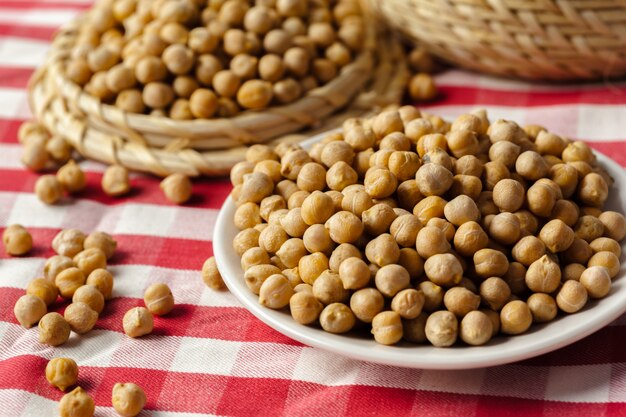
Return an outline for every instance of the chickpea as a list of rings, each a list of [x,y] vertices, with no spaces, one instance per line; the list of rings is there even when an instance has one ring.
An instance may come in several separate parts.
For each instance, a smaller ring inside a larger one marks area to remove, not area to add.
[[[545,254],[546,247],[542,240],[534,236],[525,236],[518,241],[513,248],[511,253],[513,258],[525,266],[529,266]]]
[[[197,64],[195,70],[195,76],[199,83],[205,86],[212,86],[213,81],[214,77],[217,73],[223,69],[223,66],[219,59],[212,55],[205,54],[198,57]]]
[[[352,257],[344,260],[339,267],[338,273],[344,288],[348,290],[357,290],[367,286],[370,280],[370,271],[368,265],[361,259],[357,257]]]
[[[331,255],[329,259],[329,266],[331,271],[335,272],[339,272],[340,266],[346,259],[353,257],[357,258],[362,259],[362,254],[360,250],[355,246],[348,243],[344,243],[339,245],[333,250]],[[370,267],[371,270],[371,264]]]
[[[399,291],[393,298],[391,304],[391,309],[398,314],[404,319],[413,319],[417,317],[421,314],[425,299],[423,292],[410,288]]]
[[[455,174],[460,175],[467,175],[481,178],[483,171],[483,164],[476,156],[472,155],[461,156],[456,162],[455,165]]]
[[[94,248],[86,249],[80,252],[74,256],[73,260],[77,267],[79,269],[83,272],[85,276],[88,276],[93,270],[101,268],[106,268],[106,256],[103,251],[98,248]]]
[[[175,307],[174,298],[170,289],[165,283],[154,283],[147,288],[144,293],[144,302],[150,313],[161,316],[169,313]]]
[[[168,115],[171,119],[178,120],[192,120],[194,116],[191,112],[190,107],[189,100],[180,98],[175,100],[170,109]]]
[[[372,199],[368,193],[364,190],[358,189],[348,191],[349,187],[343,190],[344,197],[342,200],[342,209],[346,211],[354,214],[359,217],[363,215],[361,214],[375,205],[374,204]]]
[[[463,256],[470,256],[479,250],[487,247],[488,241],[488,237],[479,224],[473,221],[469,221],[459,226],[454,236],[454,246],[456,251]]]
[[[32,139],[24,144],[21,162],[29,169],[36,172],[44,169],[49,161],[49,156],[46,150],[46,141],[37,139]]]
[[[326,186],[326,169],[321,165],[315,162],[309,162],[304,165],[298,174],[297,179],[297,184],[300,189],[308,192],[319,191],[323,191]]]
[[[559,163],[554,165],[550,168],[550,179],[554,181],[561,189],[564,198],[570,198],[574,193],[578,184],[578,172],[572,165],[568,164]]]
[[[584,239],[575,238],[569,248],[563,252],[562,260],[566,261],[568,263],[575,263],[586,264],[593,254],[593,251],[588,243]]]
[[[551,214],[557,199],[557,195],[554,189],[544,183],[537,182],[530,187],[527,192],[526,199],[529,210],[534,214],[538,216],[547,217]]]
[[[377,290],[373,288],[364,288],[354,292],[350,299],[350,308],[358,319],[366,323],[371,323],[375,316],[379,314],[384,309],[384,299],[382,294]]]
[[[63,193],[63,189],[59,181],[57,180],[56,176],[47,174],[42,176],[38,178],[35,184],[35,193],[40,200],[46,204],[51,205],[56,204],[62,197]]]
[[[479,196],[476,202],[482,216],[494,215],[500,212],[499,208],[496,206],[493,200],[493,191],[482,191]]]
[[[538,292],[551,293],[557,289],[561,280],[561,271],[558,264],[547,255],[544,255],[528,267],[525,279],[526,284],[531,291]]]
[[[438,164],[429,163],[421,166],[416,173],[416,177],[417,185],[421,193],[426,196],[439,196],[446,192],[451,187],[453,180],[453,176],[451,172],[442,166]]]
[[[480,213],[476,204],[469,196],[461,195],[456,197],[447,203],[444,208],[444,214],[447,220],[453,224],[459,226],[467,222],[480,220]]]
[[[73,331],[79,334],[84,334],[90,331],[94,326],[98,318],[98,313],[91,309],[86,303],[80,302],[74,302],[65,308],[64,317],[65,319]]]
[[[492,161],[487,163],[483,167],[483,173],[482,177],[483,183],[483,189],[488,191],[492,191],[497,183],[505,179],[510,179],[511,175],[509,171],[504,164],[498,161]]]
[[[534,293],[528,298],[527,303],[529,309],[530,309],[532,316],[534,322],[541,323],[547,322],[553,320],[557,314],[557,305],[555,299],[550,295],[543,293]]]
[[[515,212],[521,208],[524,202],[524,195],[525,193],[524,188],[520,182],[512,179],[503,179],[496,183],[493,189],[493,201],[500,210],[510,212]],[[501,142],[505,144],[509,142]]]
[[[600,237],[590,242],[590,246],[594,254],[595,253],[605,251],[611,252],[615,254],[619,259],[621,256],[621,247],[618,242],[610,238]]]
[[[75,361],[69,358],[58,357],[50,360],[46,366],[45,372],[46,378],[51,385],[56,387],[62,391],[64,391],[69,387],[76,384],[79,370]]]
[[[96,269],[90,273],[86,280],[85,284],[88,286],[94,286],[103,296],[105,300],[110,299],[112,295],[113,283],[113,278],[110,272],[105,269]]]
[[[326,175],[326,182],[331,190],[341,191],[351,184],[357,183],[358,177],[357,172],[344,161],[338,161],[330,167]]]
[[[455,314],[457,318],[461,318],[471,311],[477,310],[480,303],[481,298],[469,290],[463,287],[453,287],[446,291],[444,295],[443,302],[447,310]]]
[[[301,213],[302,218],[306,224],[311,225],[325,223],[334,213],[334,205],[332,199],[324,193],[320,191],[314,191],[313,193],[305,198],[302,204]]]
[[[29,231],[19,224],[14,224],[7,227],[3,233],[2,238],[6,253],[13,256],[20,256],[25,254],[32,249],[32,237]]]
[[[450,245],[443,231],[437,227],[431,226],[427,226],[419,230],[416,241],[416,248],[418,253],[421,257],[426,259],[437,254],[443,254],[450,251]]]
[[[72,147],[62,136],[56,135],[51,137],[45,145],[48,156],[52,159],[57,163],[62,164],[66,162],[71,158],[72,152]]]
[[[430,343],[437,347],[445,347],[453,345],[456,341],[458,333],[458,321],[455,315],[448,311],[436,311],[430,315],[426,321],[425,332],[426,337]]]
[[[129,337],[136,338],[152,333],[154,324],[152,315],[148,309],[144,307],[135,307],[126,312],[123,318],[123,327],[124,331]]]
[[[340,244],[345,243],[351,243],[359,239],[363,232],[364,228],[363,224],[359,218],[353,214],[347,211],[341,211],[332,215],[328,220],[325,225],[333,241]],[[331,204],[327,209],[325,206],[324,210],[334,210]]]
[[[408,180],[403,182],[398,186],[397,191],[398,202],[401,207],[412,212],[418,202],[424,198],[420,191],[415,180]]]
[[[388,232],[391,224],[396,219],[396,215],[392,208],[385,204],[378,203],[362,213],[362,221],[366,232],[374,236],[376,236]]]
[[[105,300],[103,295],[96,286],[87,284],[80,287],[75,291],[72,297],[72,301],[74,304],[78,303],[85,304],[92,310],[99,314],[104,310],[104,304]]]
[[[377,289],[384,295],[388,297],[393,297],[400,291],[407,288],[410,283],[410,277],[407,270],[400,265],[392,264],[388,264],[381,267],[377,272],[375,278],[375,284]]]
[[[618,257],[614,253],[606,251],[601,251],[596,253],[589,259],[588,263],[588,267],[599,266],[607,268],[609,274],[611,278],[615,278],[619,272],[621,265]]]
[[[273,274],[263,281],[259,291],[259,303],[267,307],[274,309],[280,309],[288,305],[291,297],[294,294],[293,289],[288,279],[282,274]]]
[[[565,266],[562,270],[562,281],[570,280],[574,280],[579,281],[582,274],[586,268],[583,264],[573,263]]]
[[[130,191],[131,187],[129,179],[129,174],[127,169],[119,165],[111,165],[104,172],[101,183],[103,191],[108,195],[114,197],[118,197],[126,194]]]
[[[488,278],[480,284],[480,295],[484,304],[485,304],[494,311],[499,311],[509,299],[511,295],[511,290],[508,284],[501,278],[495,277]]]
[[[530,309],[526,303],[520,300],[514,300],[506,304],[502,309],[500,313],[501,329],[501,333],[513,335],[524,333],[528,329],[532,323],[533,317]]]
[[[445,254],[435,254],[426,259],[424,266],[424,270],[428,278],[435,284],[448,287],[458,284],[462,278],[463,270],[462,266],[458,259],[452,254],[447,253]]]
[[[583,204],[595,207],[602,207],[604,204],[608,196],[608,185],[602,176],[593,172],[584,176],[580,182],[578,188],[578,197]]]
[[[305,248],[310,252],[322,252],[328,255],[332,250],[333,246],[333,242],[327,229],[322,224],[316,224],[307,228],[302,238]]]
[[[173,173],[160,182],[160,187],[164,193],[167,199],[176,204],[183,204],[190,199],[192,192],[192,185],[190,179],[186,175],[179,173]]]
[[[58,346],[66,342],[69,338],[71,329],[70,326],[60,313],[52,312],[46,314],[39,320],[38,329],[39,334],[38,338],[40,343],[52,346]]]
[[[59,402],[59,412],[61,417],[93,417],[95,410],[95,404],[93,400],[81,387],[77,387],[72,391],[64,395]]]
[[[420,101],[428,101],[432,100],[437,97],[438,92],[434,80],[430,75],[426,73],[420,72],[412,77],[409,81],[408,87],[408,91],[410,96],[413,100]]]
[[[509,245],[514,244],[518,241],[521,232],[519,220],[513,213],[504,212],[494,216],[489,225],[489,233],[491,237],[501,244]]]
[[[586,289],[579,281],[569,280],[564,282],[556,297],[556,303],[561,310],[567,313],[575,313],[584,307],[588,299],[588,295]]]
[[[555,205],[549,218],[553,220],[557,219],[563,221],[567,226],[572,227],[575,225],[579,217],[579,210],[577,205],[571,201],[567,200],[558,200]]]
[[[459,325],[459,337],[467,344],[475,346],[483,345],[490,340],[494,332],[493,322],[485,312],[474,310],[476,311],[471,311],[464,316]]]
[[[590,242],[602,236],[604,232],[604,226],[601,221],[597,218],[591,215],[582,215],[578,220],[574,227],[575,237],[580,238],[588,242]]]
[[[299,173],[302,168],[306,163],[311,162],[311,159],[307,152],[301,149],[295,150],[284,155],[281,159],[281,174],[286,178],[292,180],[296,180]]]
[[[145,56],[138,61],[135,70],[135,76],[138,81],[143,84],[146,85],[153,82],[158,82],[164,80],[167,75],[167,68],[161,59],[155,56]]]
[[[592,298],[603,298],[610,292],[611,286],[611,279],[607,267],[597,266],[593,266],[584,270],[580,276],[579,281],[584,287],[588,294]]]
[[[623,214],[613,211],[606,211],[601,214],[598,218],[604,226],[604,235],[609,238],[619,241],[623,240],[626,235],[626,219]]]
[[[419,232],[422,227],[420,222],[416,215],[409,214],[405,214],[395,218],[389,228],[389,232],[400,246],[407,247],[412,247],[414,246]]]
[[[117,413],[125,417],[133,417],[139,414],[145,406],[146,400],[146,395],[142,388],[133,383],[116,383],[113,388],[112,393],[112,404]]]
[[[455,175],[453,178],[453,182],[451,187],[449,191],[450,197],[456,197],[461,195],[465,195],[474,200],[478,199],[482,190],[482,182],[478,177],[466,175]]]
[[[502,277],[507,272],[509,265],[507,258],[502,252],[492,249],[486,248],[478,251],[474,254],[473,258],[475,271],[478,276],[486,278],[494,276],[497,277]]]
[[[47,306],[51,305],[57,299],[58,295],[58,290],[54,283],[47,279],[43,278],[37,278],[28,283],[26,290],[26,294],[35,296],[41,299],[45,304]]]
[[[369,261],[381,267],[387,265],[396,263],[399,258],[400,250],[396,241],[390,234],[385,233],[380,235],[374,239],[367,243],[365,251],[366,256]]]
[[[312,285],[322,272],[328,269],[329,265],[329,260],[322,252],[317,252],[302,257],[298,263],[298,270],[303,281],[308,284]]]
[[[80,269],[76,267],[70,267],[59,272],[55,278],[55,284],[58,289],[61,296],[67,299],[72,298],[76,290],[80,287],[85,284],[86,278],[84,272]]]
[[[323,329],[328,332],[338,334],[345,333],[351,330],[354,326],[356,322],[355,316],[347,305],[340,303],[333,303],[326,306],[322,311],[319,318],[320,324]]]
[[[155,109],[163,109],[170,105],[174,100],[174,91],[169,85],[159,82],[154,81],[145,85],[142,94],[143,101],[146,106]]]
[[[27,292],[27,294],[20,297],[17,301],[14,307],[14,314],[19,323],[26,328],[30,328],[38,322],[47,312],[47,307],[45,301],[35,294],[32,294]]]
[[[372,328],[371,332],[378,343],[386,345],[392,345],[400,341],[403,335],[403,329],[401,317],[396,311],[385,311],[377,314],[372,321]]]
[[[520,155],[520,146],[508,141],[501,141],[493,144],[489,149],[489,159],[492,161],[497,161],[501,163],[509,169],[509,170],[514,168],[519,155]]]
[[[314,322],[319,318],[320,314],[324,307],[323,304],[316,299],[311,292],[304,291],[294,293],[290,299],[289,304],[292,317],[300,324],[310,324]]]

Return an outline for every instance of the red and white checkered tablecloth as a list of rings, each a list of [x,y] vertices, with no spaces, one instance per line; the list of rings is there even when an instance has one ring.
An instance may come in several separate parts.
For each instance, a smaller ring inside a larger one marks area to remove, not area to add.
[[[231,189],[227,180],[202,180],[195,183],[192,203],[179,208],[166,203],[155,178],[139,175],[133,177],[134,194],[124,199],[110,199],[99,188],[102,165],[87,161],[80,163],[88,173],[89,189],[74,200],[53,207],[43,206],[31,192],[37,175],[22,169],[16,133],[21,122],[29,117],[25,87],[35,67],[42,64],[53,30],[89,6],[88,0],[0,0],[0,233],[8,224],[19,223],[31,229],[36,247],[26,258],[9,258],[0,250],[0,416],[54,416],[62,393],[48,385],[43,373],[47,361],[54,356],[74,357],[80,367],[79,384],[95,398],[98,416],[116,416],[111,406],[111,388],[118,381],[132,381],[144,387],[148,400],[143,416],[408,416],[626,416],[626,316],[578,343],[552,353],[511,365],[464,371],[438,371],[405,369],[356,361],[302,345],[274,331],[249,314],[228,292],[213,292],[204,286],[198,272],[204,260],[212,254],[212,231],[219,208]],[[555,86],[502,80],[451,69],[437,77],[443,98],[429,107],[430,112],[450,117],[480,106],[488,109],[492,120],[503,116],[522,124],[539,123],[562,135],[585,140],[626,167],[626,83]],[[94,331],[82,337],[73,336],[64,346],[53,348],[37,343],[37,330],[20,328],[13,315],[13,306],[29,281],[40,275],[54,234],[67,227],[111,232],[120,244],[111,266],[115,279],[115,298],[108,303]],[[178,304],[172,314],[155,320],[155,332],[137,341],[122,334],[121,317],[131,306],[142,305],[143,289],[155,281],[169,282]]]

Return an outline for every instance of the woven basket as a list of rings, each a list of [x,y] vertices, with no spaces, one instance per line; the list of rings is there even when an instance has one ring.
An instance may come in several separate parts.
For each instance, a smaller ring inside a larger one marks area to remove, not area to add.
[[[400,101],[409,75],[403,49],[388,35],[381,37],[375,42],[369,41],[370,46],[350,64],[343,68],[339,75],[324,86],[314,89],[293,104],[256,111],[246,111],[235,117],[227,119],[176,121],[169,118],[127,113],[114,106],[102,103],[65,77],[63,69],[74,43],[80,20],[63,28],[55,38],[47,62],[33,77],[29,88],[31,108],[37,119],[54,134],[61,135],[83,156],[110,164],[116,163],[137,171],[143,171],[162,176],[177,172],[192,176],[202,175],[215,176],[227,174],[233,165],[243,159],[247,145],[266,142],[297,141],[323,130],[338,126],[345,119]],[[283,136],[304,128],[307,134]]]
[[[566,80],[612,78],[626,75],[626,2],[621,0],[395,0],[366,0],[379,16],[391,26],[427,48],[434,54],[450,62],[470,69],[499,75],[538,79]]]

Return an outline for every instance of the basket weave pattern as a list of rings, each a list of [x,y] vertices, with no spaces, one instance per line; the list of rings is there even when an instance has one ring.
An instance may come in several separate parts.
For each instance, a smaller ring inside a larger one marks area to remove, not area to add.
[[[385,0],[367,0],[376,13],[391,26],[426,47],[434,54],[448,61],[470,69],[500,75],[537,79],[562,80],[612,78],[626,75],[626,1],[621,0]]]

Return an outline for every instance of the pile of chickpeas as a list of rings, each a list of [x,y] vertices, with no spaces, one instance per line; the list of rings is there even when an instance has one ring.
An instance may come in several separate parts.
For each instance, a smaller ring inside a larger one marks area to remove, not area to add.
[[[65,67],[67,77],[103,102],[112,104],[128,112],[165,116],[178,120],[203,119],[218,117],[231,117],[246,109],[263,109],[271,105],[292,103],[309,91],[335,78],[342,68],[352,62],[364,45],[365,27],[358,0],[334,0],[326,2],[302,0],[100,0],[81,24],[74,47]]]
[[[444,347],[461,341],[469,345],[484,345],[496,334],[514,335],[526,332],[533,323],[550,322],[560,313],[572,314],[582,309],[590,299],[606,297],[620,268],[621,241],[626,234],[624,214],[602,210],[613,181],[584,142],[567,139],[536,125],[521,127],[509,120],[489,121],[484,110],[462,115],[451,123],[406,105],[368,119],[348,119],[340,132],[330,134],[307,151],[296,145],[281,144],[275,148],[255,144],[231,171],[232,197],[237,206],[233,222],[240,231],[232,243],[240,258],[246,284],[266,308],[287,309],[295,321],[334,333],[346,333],[353,329],[370,330],[377,342],[388,345],[404,341]]]
[[[111,400],[113,407],[120,416],[129,417],[133,417],[139,414],[147,401],[145,393],[142,388],[133,383],[116,383],[113,387]],[[64,392],[68,388],[77,384],[78,380],[79,369],[76,363],[73,359],[64,357],[57,357],[49,361],[45,369],[45,376],[49,383],[53,386]],[[82,387],[78,386],[76,388],[62,397],[59,403],[59,412],[61,417],[93,417],[95,410],[95,403],[93,399]]]
[[[18,134],[19,141],[23,144],[23,148],[21,162],[30,170],[36,172],[48,171],[58,168],[57,174],[45,174],[39,177],[35,184],[34,189],[36,195],[44,204],[53,205],[59,203],[66,193],[72,195],[79,193],[85,190],[87,186],[86,176],[79,165],[72,159],[74,149],[60,136],[51,136],[45,127],[35,121],[26,121],[20,127]],[[104,171],[101,182],[101,188],[108,195],[112,197],[121,197],[129,194],[132,190],[129,172],[124,166],[115,164],[110,166]],[[180,173],[172,173],[161,181],[160,187],[165,197],[171,202],[177,204],[184,204],[192,197],[192,183],[189,177]]]

